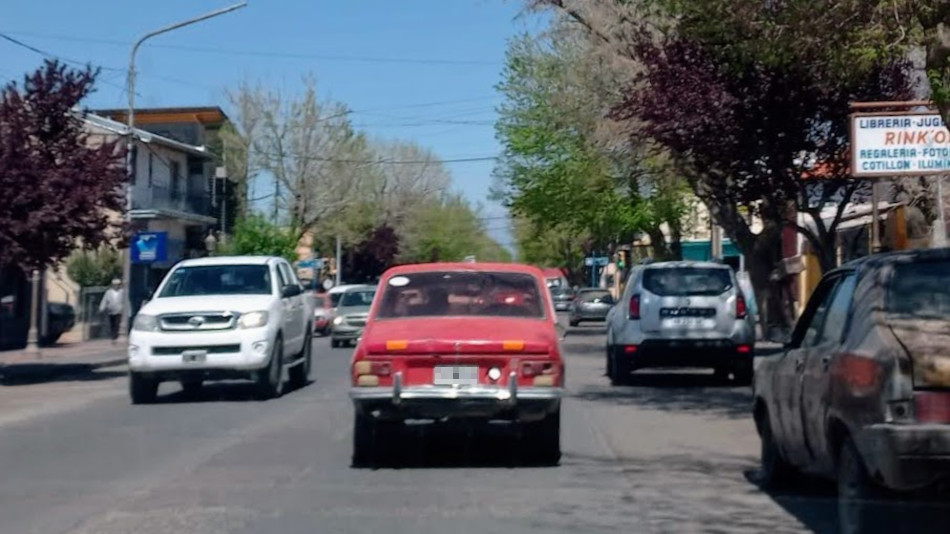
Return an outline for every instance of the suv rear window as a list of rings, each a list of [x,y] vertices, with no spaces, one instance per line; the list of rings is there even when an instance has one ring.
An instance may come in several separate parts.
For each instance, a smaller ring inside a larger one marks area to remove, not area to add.
[[[648,291],[660,296],[714,296],[719,295],[731,289],[733,285],[731,273],[728,269],[722,268],[690,267],[676,267],[674,268],[660,268],[646,269],[643,274],[643,287]]]
[[[529,274],[508,272],[468,271],[458,272],[444,271],[414,273],[391,277],[385,287],[377,318],[433,317],[458,316],[544,317],[543,307],[538,280]]]
[[[888,312],[922,318],[950,318],[950,287],[947,283],[947,272],[950,272],[950,261],[926,261],[922,262],[897,264],[890,285],[886,308]]]

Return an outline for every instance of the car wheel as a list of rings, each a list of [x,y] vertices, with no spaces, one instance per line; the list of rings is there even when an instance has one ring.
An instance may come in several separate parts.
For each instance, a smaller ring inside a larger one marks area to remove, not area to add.
[[[748,361],[749,362],[743,362],[737,365],[733,372],[736,385],[743,386],[749,386],[752,384],[754,376],[754,368],[752,362]]]
[[[308,333],[305,338],[304,345],[298,358],[303,360],[290,369],[290,379],[291,385],[295,388],[299,388],[305,386],[310,377],[312,354],[312,335]]]
[[[282,362],[283,358],[283,345],[281,337],[277,337],[275,341],[269,363],[266,369],[259,371],[257,375],[256,382],[258,398],[262,400],[277,398],[281,396],[283,392],[283,366]]]
[[[623,359],[618,349],[615,345],[609,357],[611,361],[610,369],[611,373],[609,376],[612,386],[618,386],[627,384],[629,381],[632,368],[629,362]]]
[[[770,490],[779,489],[787,485],[794,477],[795,472],[793,466],[782,457],[774,438],[769,417],[768,415],[763,413],[759,422],[761,443],[760,468],[760,483],[763,488]]]
[[[868,532],[872,527],[880,526],[879,521],[886,514],[876,514],[875,511],[883,511],[881,503],[875,502],[883,497],[881,489],[875,483],[869,474],[852,439],[848,436],[840,450],[838,465],[838,502],[839,532],[843,534]]]
[[[356,467],[370,465],[373,459],[374,449],[374,421],[368,416],[358,413],[354,416],[353,439],[352,466]]]
[[[156,398],[159,382],[154,379],[135,372],[131,372],[129,378],[129,390],[132,404],[146,404],[154,402]]]
[[[580,321],[576,320],[572,318],[573,319],[569,319],[569,325],[572,327],[577,327],[580,323]]]
[[[560,408],[539,421],[524,424],[522,444],[524,448],[524,458],[531,458],[541,465],[557,465],[561,457],[560,440]]]
[[[203,384],[203,380],[183,380],[180,382],[184,394],[187,396],[195,396],[201,391]]]
[[[614,372],[613,369],[613,354],[615,350],[613,344],[607,344],[606,349],[606,377],[612,377]]]
[[[340,341],[336,339],[332,338],[331,339],[331,347],[334,348],[339,348],[340,346]]]

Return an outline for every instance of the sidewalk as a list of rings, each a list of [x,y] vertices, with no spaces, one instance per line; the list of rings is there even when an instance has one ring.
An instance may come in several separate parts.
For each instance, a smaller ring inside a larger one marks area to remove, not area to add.
[[[125,345],[113,345],[110,340],[96,340],[84,342],[60,343],[51,347],[41,347],[38,355],[24,350],[0,351],[0,384],[14,382],[33,382],[47,380],[60,376],[79,373],[87,373],[96,369],[124,364],[127,360],[127,353]]]

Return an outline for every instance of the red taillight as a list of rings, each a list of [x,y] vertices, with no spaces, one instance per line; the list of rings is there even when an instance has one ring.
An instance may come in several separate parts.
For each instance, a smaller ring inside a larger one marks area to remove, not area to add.
[[[549,375],[557,373],[557,367],[551,362],[526,362],[521,363],[521,372],[523,377],[532,377],[542,375]]]
[[[359,375],[389,376],[392,371],[392,366],[390,361],[380,361],[362,360],[354,363],[354,372]]]
[[[625,345],[623,349],[625,354],[632,354],[636,352],[637,350],[637,346],[635,345]]]
[[[835,365],[834,374],[852,395],[863,396],[871,393],[876,390],[882,378],[882,371],[879,363],[874,359],[852,354],[842,354],[834,359]]]
[[[628,317],[632,320],[640,320],[640,295],[634,295],[630,297],[629,308],[629,312]]]
[[[923,423],[950,423],[950,392],[939,391],[918,391],[914,393],[914,406],[916,421]]]
[[[737,352],[741,354],[749,354],[753,351],[751,345],[738,345],[737,348]]]
[[[736,318],[743,319],[747,317],[748,311],[747,304],[745,299],[743,295],[738,295],[736,302]]]

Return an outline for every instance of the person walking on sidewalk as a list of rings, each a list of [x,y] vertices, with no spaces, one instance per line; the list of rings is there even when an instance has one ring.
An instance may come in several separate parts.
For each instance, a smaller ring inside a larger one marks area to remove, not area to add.
[[[101,301],[99,308],[100,313],[106,314],[108,318],[111,338],[114,345],[118,339],[123,305],[123,292],[121,280],[117,279],[113,279],[110,286],[106,291]]]

